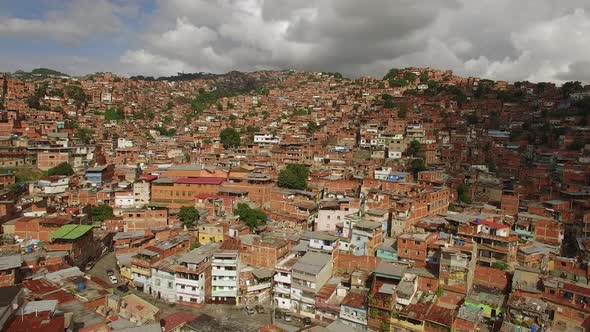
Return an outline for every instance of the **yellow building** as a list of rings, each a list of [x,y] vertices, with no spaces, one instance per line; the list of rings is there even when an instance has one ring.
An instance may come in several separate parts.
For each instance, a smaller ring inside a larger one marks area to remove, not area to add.
[[[223,224],[205,224],[199,226],[198,231],[198,238],[200,244],[205,244],[215,242],[223,242],[224,237]]]

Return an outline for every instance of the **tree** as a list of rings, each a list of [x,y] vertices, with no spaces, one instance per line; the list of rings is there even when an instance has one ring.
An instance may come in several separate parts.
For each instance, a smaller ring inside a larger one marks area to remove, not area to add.
[[[423,83],[427,83],[429,79],[429,73],[426,71],[424,71],[420,73],[420,82]]]
[[[507,270],[509,269],[509,265],[506,263],[502,261],[497,261],[493,263],[492,262],[492,267],[498,269],[505,271],[503,270]]]
[[[86,102],[87,101],[87,97],[83,90],[81,86],[77,85],[67,85],[64,90],[67,97],[74,100],[74,104],[79,108],[83,106]]]
[[[421,147],[421,143],[417,140],[413,140],[410,142],[410,146],[409,146],[407,151],[410,156],[416,156],[420,153]]]
[[[98,204],[100,205],[93,206],[91,209],[91,214],[90,212],[93,221],[97,221],[102,222],[107,219],[114,216],[113,211],[113,210],[110,206],[103,204]]]
[[[75,136],[83,141],[84,143],[88,144],[91,142],[90,141],[94,135],[94,130],[86,128],[79,128]]]
[[[240,133],[232,127],[228,127],[221,131],[220,136],[220,141],[221,143],[226,149],[233,148],[240,146],[241,142],[240,137]]]
[[[182,206],[177,216],[178,220],[179,220],[188,228],[192,226],[199,220],[200,216],[198,211],[195,207],[189,206]]]
[[[72,167],[69,163],[65,162],[62,163],[54,167],[49,169],[47,173],[49,177],[50,176],[59,175],[70,176],[74,174],[73,168]]]
[[[573,151],[579,150],[583,148],[584,148],[585,145],[583,139],[579,137],[576,137],[573,142],[569,145],[567,146],[568,150]]]
[[[411,164],[413,173],[416,178],[418,173],[419,172],[427,170],[427,168],[424,159],[420,158],[416,159],[414,159]]]
[[[125,118],[125,114],[123,110],[117,108],[117,109],[110,108],[105,111],[104,117],[106,121],[113,121],[111,120],[117,121],[121,120]]]
[[[465,184],[461,184],[457,189],[458,197],[459,201],[463,202],[464,203],[471,203],[470,193],[470,189],[469,185]]]
[[[400,69],[394,68],[393,68],[388,71],[388,73],[384,76],[383,80],[391,80],[397,78],[400,72]]]
[[[289,164],[284,168],[280,171],[278,179],[277,184],[280,187],[293,189],[304,190],[307,188],[307,179],[309,175],[309,171],[308,167],[302,164]]]
[[[476,113],[472,113],[468,115],[467,116],[467,121],[469,124],[474,125],[478,123],[479,122],[479,118]]]
[[[568,97],[572,93],[578,92],[583,90],[583,87],[580,81],[570,81],[565,83],[564,83],[561,88],[564,97]]]
[[[402,119],[405,119],[407,117],[408,107],[406,105],[402,105],[400,108],[400,110],[398,112],[398,117]]]
[[[242,221],[252,229],[256,228],[260,225],[266,223],[267,215],[262,210],[258,209],[252,209],[248,204],[244,203],[238,203],[237,208],[233,210],[234,215],[238,215],[241,221]]]
[[[319,127],[316,121],[309,121],[307,124],[307,129],[310,134],[313,134]]]
[[[390,109],[395,107],[395,104],[393,100],[391,99],[386,99],[384,102],[384,108]]]

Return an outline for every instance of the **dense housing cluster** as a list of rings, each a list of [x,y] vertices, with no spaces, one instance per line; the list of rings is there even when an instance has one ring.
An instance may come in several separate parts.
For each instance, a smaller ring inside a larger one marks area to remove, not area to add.
[[[590,328],[590,87],[569,81],[559,88],[553,83],[505,82],[455,76],[452,72],[424,67],[390,70],[383,79],[364,77],[352,80],[335,73],[286,71],[234,72],[223,75],[195,74],[161,78],[140,77],[124,78],[106,72],[75,78],[48,69],[0,75],[0,221],[3,229],[0,246],[0,328],[10,331],[112,331],[163,331],[239,331],[241,326],[204,314],[207,307],[242,308],[247,316],[266,309],[268,320],[256,327],[263,331],[289,331],[296,319],[301,331],[580,331]],[[103,266],[110,256],[113,266]]]

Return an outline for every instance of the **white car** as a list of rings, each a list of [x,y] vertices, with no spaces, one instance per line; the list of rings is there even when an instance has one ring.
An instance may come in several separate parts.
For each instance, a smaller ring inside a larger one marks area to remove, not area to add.
[[[116,276],[114,275],[110,275],[109,278],[110,281],[113,285],[118,283],[118,280]]]

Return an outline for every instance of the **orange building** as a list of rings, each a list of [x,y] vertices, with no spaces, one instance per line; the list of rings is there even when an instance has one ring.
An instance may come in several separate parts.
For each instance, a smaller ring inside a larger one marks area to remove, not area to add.
[[[195,178],[160,178],[152,182],[151,195],[151,203],[160,204],[170,207],[192,206],[194,203],[194,197],[199,194],[205,193],[210,194],[214,194],[218,192],[222,183],[225,181],[225,178],[213,177],[199,177]]]
[[[51,233],[57,230],[64,225],[68,224],[73,220],[68,216],[53,216],[51,217],[24,217],[17,220],[15,224],[15,237],[21,239],[34,239],[42,241],[49,241]]]
[[[65,162],[70,162],[70,154],[69,152],[57,150],[58,151],[44,151],[38,152],[37,157],[37,167],[42,170],[47,170]]]

